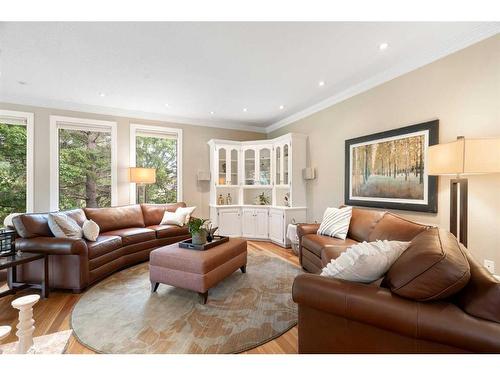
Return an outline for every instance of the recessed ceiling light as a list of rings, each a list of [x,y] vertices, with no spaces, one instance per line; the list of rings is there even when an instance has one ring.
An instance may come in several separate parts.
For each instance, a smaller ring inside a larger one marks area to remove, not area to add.
[[[283,110],[285,108],[284,105],[280,105],[279,108],[281,110]]]
[[[243,112],[247,112],[249,110],[247,108],[243,108]]]
[[[323,81],[319,81],[318,83],[318,87],[319,86],[321,87],[325,85],[325,82]]]
[[[216,113],[214,111],[210,111],[210,115],[214,115]]]
[[[164,104],[165,107],[169,107],[169,104],[167,103]]]
[[[26,85],[28,83],[25,81],[18,81],[17,80],[18,84],[22,85]]]
[[[100,97],[104,97],[107,95],[105,93],[101,92],[99,94]]]
[[[382,42],[379,46],[379,49],[382,50],[384,50],[388,48],[389,44],[385,42],[383,44]]]

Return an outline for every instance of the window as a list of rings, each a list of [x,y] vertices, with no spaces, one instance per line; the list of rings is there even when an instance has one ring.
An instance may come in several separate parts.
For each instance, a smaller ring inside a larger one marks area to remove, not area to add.
[[[156,183],[142,186],[141,188],[146,190],[144,194],[140,194],[140,197],[146,197],[148,203],[174,203],[182,200],[182,177],[181,173],[182,157],[182,129],[167,128],[159,126],[152,126],[131,124],[130,133],[131,156],[130,163],[132,167],[156,168]],[[131,203],[141,203],[145,198],[139,198],[140,202],[138,202],[136,197],[138,186],[132,185],[130,197]]]
[[[8,214],[17,212],[21,213],[33,211],[33,161],[32,157],[33,147],[33,114],[14,111],[0,110],[0,228],[4,219]]]
[[[116,123],[113,122],[51,116],[51,208],[55,210],[63,210],[87,207],[107,207],[115,205],[116,195]]]

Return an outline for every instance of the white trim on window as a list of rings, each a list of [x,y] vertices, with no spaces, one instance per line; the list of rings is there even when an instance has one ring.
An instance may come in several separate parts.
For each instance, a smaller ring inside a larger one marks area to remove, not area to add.
[[[155,135],[155,133],[160,136],[174,136],[177,140],[177,201],[183,201],[182,176],[182,129],[159,126],[135,124],[131,123],[130,126],[130,167],[136,167],[136,137],[138,133],[145,133]],[[136,204],[136,184],[130,183],[130,197],[129,199],[131,204]]]
[[[34,208],[34,114],[29,112],[25,112],[6,110],[0,110],[0,117],[4,123],[15,125],[22,125],[26,126],[27,134],[26,175],[26,212],[33,212]]]
[[[103,131],[111,132],[111,205],[116,207],[118,198],[117,179],[117,123],[113,121],[108,121],[91,119],[77,118],[61,116],[50,116],[50,209],[56,212],[59,208],[59,152],[58,129],[65,129]]]

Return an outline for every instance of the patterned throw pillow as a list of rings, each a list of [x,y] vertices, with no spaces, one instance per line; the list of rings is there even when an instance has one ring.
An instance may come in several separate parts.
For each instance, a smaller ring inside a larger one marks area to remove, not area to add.
[[[327,208],[324,214],[323,219],[317,232],[317,234],[322,235],[339,238],[340,239],[345,240],[347,235],[352,214],[352,207],[348,206],[341,208]]]
[[[322,270],[321,276],[325,276],[349,281],[365,283],[370,283],[382,277],[399,257],[409,246],[411,242],[389,241],[386,240],[382,241],[378,240],[370,243],[365,242],[354,245],[350,247],[336,259],[332,259],[330,263]]]
[[[66,238],[80,239],[83,237],[83,233],[82,229],[77,222],[65,214],[60,212],[56,213],[49,213],[48,218],[48,224],[51,231],[55,237]]]
[[[193,207],[178,207],[175,213],[181,215],[185,215],[185,217],[184,224],[186,225],[189,221],[191,217],[192,214],[196,208],[196,206],[191,206]]]
[[[160,225],[171,225],[184,226],[185,224],[186,217],[186,213],[182,214],[182,213],[175,212],[165,211],[161,222]]]

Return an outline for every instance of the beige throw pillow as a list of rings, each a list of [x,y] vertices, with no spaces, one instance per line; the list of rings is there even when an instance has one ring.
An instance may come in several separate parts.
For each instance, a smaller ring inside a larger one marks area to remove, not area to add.
[[[90,241],[94,242],[96,241],[98,236],[99,236],[100,229],[97,223],[92,220],[86,220],[83,224],[82,228],[83,230],[83,234],[84,238]]]
[[[378,279],[384,275],[398,258],[409,246],[410,242],[379,240],[371,243],[364,242],[354,245],[349,248],[337,258],[332,260],[322,271],[321,276],[325,276],[349,281],[365,283],[370,283]]]
[[[184,226],[186,215],[184,214],[179,213],[175,212],[165,211],[161,222],[160,225],[171,225]]]
[[[190,219],[192,214],[196,208],[196,206],[192,206],[194,207],[181,207],[177,208],[176,213],[180,214],[181,215],[185,215],[184,225],[188,223]]]
[[[82,228],[78,225],[76,221],[66,215],[66,214],[58,212],[60,213],[49,213],[48,218],[48,224],[50,229],[55,237],[66,238],[80,239],[83,237],[83,233]]]

